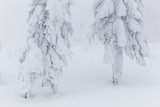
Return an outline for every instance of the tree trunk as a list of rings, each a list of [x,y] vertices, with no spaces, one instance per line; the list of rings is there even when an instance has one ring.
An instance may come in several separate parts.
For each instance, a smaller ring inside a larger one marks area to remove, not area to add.
[[[25,92],[25,96],[24,96],[26,100],[29,96],[30,98],[31,93],[31,90],[27,92]]]
[[[116,54],[114,58],[114,63],[112,65],[113,79],[113,85],[118,85],[120,83],[122,72],[122,68],[123,54],[123,49],[120,47],[116,46],[115,48],[116,52]]]

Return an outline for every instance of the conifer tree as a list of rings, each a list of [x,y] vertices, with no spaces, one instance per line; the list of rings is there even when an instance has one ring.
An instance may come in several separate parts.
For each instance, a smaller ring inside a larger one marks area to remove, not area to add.
[[[90,37],[90,40],[97,40],[97,39],[101,41],[105,48],[104,62],[113,64],[112,65],[113,79],[113,84],[116,85],[120,82],[122,73],[123,50],[131,59],[135,58],[137,63],[143,66],[147,65],[146,64],[145,62],[145,58],[149,55],[147,43],[143,34],[143,16],[144,18],[143,11],[143,4],[142,0],[96,0],[94,7],[94,12],[95,20],[96,20],[93,25],[92,33]]]
[[[70,49],[70,43],[69,39],[72,34],[72,28],[70,20],[70,9],[71,1],[67,0],[32,0],[31,6],[31,10],[29,13],[28,25],[29,25],[28,35],[27,42],[27,46],[20,59],[21,67],[21,71],[19,76],[19,80],[21,81],[23,89],[24,89],[25,98],[27,98],[31,92],[33,86],[48,86],[50,87],[53,94],[56,92],[57,86],[58,85],[60,76],[63,70],[63,66],[67,64],[66,56],[67,57],[71,53],[69,47]]]

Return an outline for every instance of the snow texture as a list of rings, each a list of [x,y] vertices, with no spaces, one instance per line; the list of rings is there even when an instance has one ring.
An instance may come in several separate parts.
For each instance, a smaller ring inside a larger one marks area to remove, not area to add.
[[[122,62],[123,58],[122,57],[123,50],[125,50],[126,54],[132,59],[135,57],[137,64],[144,65],[142,66],[146,66],[145,57],[149,56],[148,45],[144,37],[143,28],[143,5],[142,0],[98,0],[95,2],[94,9],[94,15],[96,20],[93,26],[91,37],[88,39],[92,40],[99,39],[105,47],[106,52],[105,53],[104,60],[107,64],[108,62],[114,65],[113,69],[115,66],[116,68],[112,70],[118,74],[114,73],[113,74],[113,83],[118,83],[120,80],[122,69],[121,70]],[[121,55],[116,55],[119,54]]]
[[[48,86],[51,88],[53,95],[56,91],[56,89],[58,85],[60,76],[62,72],[63,66],[67,64],[66,57],[71,53],[69,49],[70,47],[69,37],[72,35],[72,29],[70,19],[69,21],[70,10],[69,8],[71,4],[71,2],[66,0],[33,0],[31,4],[31,10],[29,13],[29,17],[28,21],[29,27],[27,42],[27,47],[23,53],[22,52],[22,56],[20,60],[21,66],[21,71],[19,76],[19,80],[22,82],[22,86],[24,90],[25,96],[26,99],[35,85],[36,85],[44,87],[44,86]]]
[[[27,29],[26,18],[28,15],[28,7],[30,11],[28,4],[31,0],[2,0],[0,6],[0,13],[2,13],[0,19],[0,40],[1,44],[0,59],[0,70],[1,74],[0,89],[0,107],[45,107],[43,106],[50,107],[100,107],[117,107],[121,106],[126,107],[160,107],[160,101],[159,103],[160,95],[160,64],[160,35],[160,26],[159,22],[160,16],[160,5],[159,7],[160,1],[158,0],[144,0],[145,7],[144,10],[145,17],[144,18],[145,35],[144,35],[149,43],[150,52],[152,53],[152,58],[146,59],[147,67],[142,67],[138,65],[132,61],[124,54],[123,68],[123,72],[122,85],[115,87],[111,85],[111,81],[112,67],[108,64],[103,64],[102,62],[104,50],[103,46],[98,44],[86,52],[79,46],[72,47],[71,49],[74,54],[71,60],[68,60],[68,68],[64,67],[63,80],[62,85],[59,90],[55,96],[51,96],[49,91],[49,87],[35,87],[31,90],[33,91],[30,99],[24,100],[24,93],[21,93],[21,88],[19,88],[19,84],[17,82],[17,77],[19,73],[19,63],[17,60],[17,55],[20,49],[24,48],[26,44]],[[89,31],[89,26],[93,23],[94,19],[93,9],[92,5],[95,0],[74,0],[74,4],[71,9],[72,15],[72,22],[74,26],[74,35],[78,38],[82,38],[86,36]],[[130,44],[125,48],[130,50],[131,41],[126,43]],[[129,53],[131,59],[134,55]],[[126,52],[132,52],[131,50]]]

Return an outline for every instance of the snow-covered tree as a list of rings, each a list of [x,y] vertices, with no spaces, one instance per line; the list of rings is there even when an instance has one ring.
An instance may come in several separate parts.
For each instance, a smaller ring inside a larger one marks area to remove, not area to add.
[[[29,27],[27,41],[27,46],[23,52],[21,58],[20,56],[21,70],[19,77],[20,82],[21,81],[23,89],[25,94],[25,98],[27,98],[31,91],[34,85],[35,86],[48,86],[50,87],[53,94],[56,92],[56,89],[59,82],[59,78],[63,69],[63,66],[67,64],[66,57],[71,53],[69,47],[70,49],[70,43],[69,39],[72,34],[72,28],[70,20],[70,9],[71,1],[67,0],[32,0],[31,5],[31,11],[29,12],[29,16],[28,23]]]
[[[116,85],[120,82],[121,78],[122,70],[123,50],[131,59],[135,58],[137,63],[141,65],[146,65],[145,61],[145,57],[149,55],[147,43],[144,37],[143,32],[143,16],[144,18],[143,11],[143,4],[142,0],[96,0],[94,7],[94,15],[96,20],[94,24],[93,25],[93,30],[91,35],[90,40],[97,40],[97,39],[101,41],[105,48],[104,62],[113,64],[112,65],[113,79],[113,84]]]

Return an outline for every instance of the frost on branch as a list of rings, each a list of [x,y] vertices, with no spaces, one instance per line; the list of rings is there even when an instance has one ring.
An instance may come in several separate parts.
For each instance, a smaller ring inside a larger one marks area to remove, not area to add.
[[[113,82],[114,84],[118,84],[120,80],[121,76],[122,69],[123,51],[124,50],[127,55],[132,59],[134,59],[135,58],[137,63],[141,65],[146,65],[145,61],[145,57],[149,55],[147,43],[144,37],[143,32],[143,4],[142,0],[97,0],[95,1],[94,10],[94,15],[96,20],[93,25],[92,34],[90,38],[90,40],[95,40],[97,39],[101,41],[105,48],[105,50],[104,61],[107,63],[111,63],[113,67]]]
[[[69,47],[70,49],[70,43],[69,39],[72,34],[72,28],[70,20],[70,9],[71,1],[67,0],[33,0],[31,4],[31,10],[29,13],[28,25],[29,25],[28,35],[27,42],[27,47],[23,53],[20,59],[21,67],[21,71],[19,76],[19,80],[20,80],[25,93],[25,95],[26,99],[28,95],[32,89],[33,86],[49,86],[51,89],[52,93],[55,93],[61,74],[63,70],[63,66],[67,64],[66,56],[67,57],[71,53]]]

